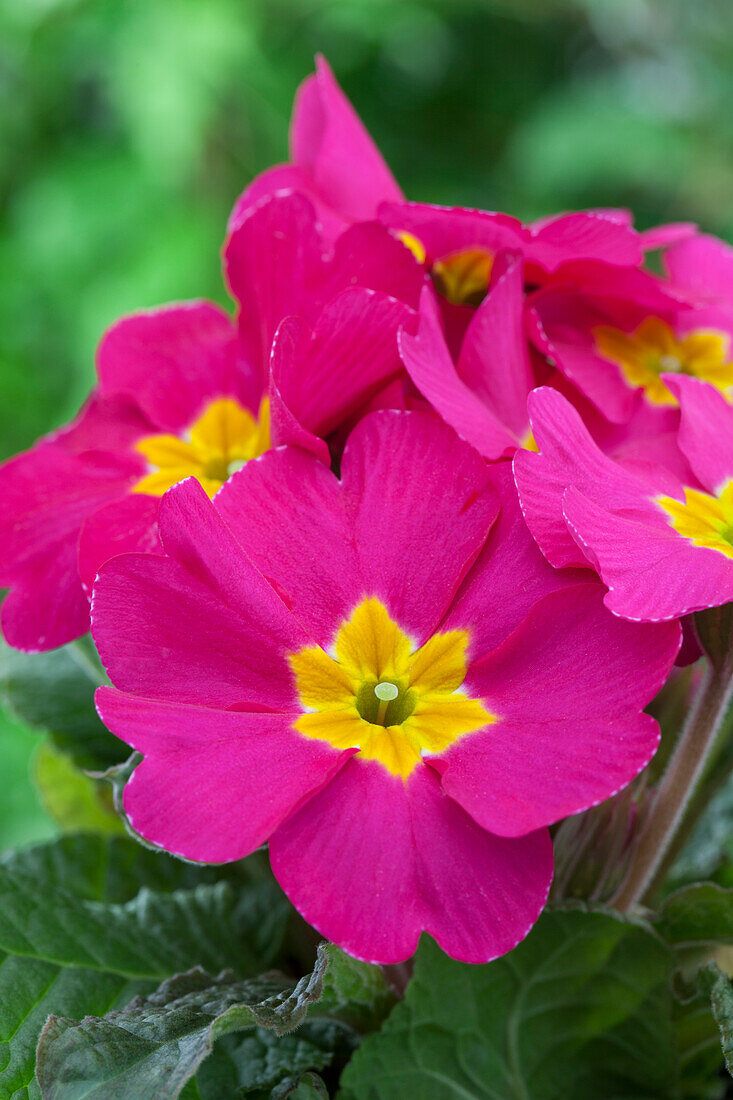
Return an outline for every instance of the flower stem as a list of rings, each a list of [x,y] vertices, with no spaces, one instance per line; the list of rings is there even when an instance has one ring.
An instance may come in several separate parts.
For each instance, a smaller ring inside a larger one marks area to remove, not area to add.
[[[716,745],[717,736],[733,692],[733,652],[715,668],[710,664],[666,771],[661,780],[640,833],[626,875],[610,903],[621,911],[627,911],[643,901],[653,883],[671,845],[706,766],[709,755]]]

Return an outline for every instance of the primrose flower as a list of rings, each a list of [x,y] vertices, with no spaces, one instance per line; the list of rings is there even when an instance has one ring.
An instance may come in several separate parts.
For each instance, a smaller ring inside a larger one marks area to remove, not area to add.
[[[733,600],[733,408],[715,386],[693,378],[663,374],[662,379],[681,406],[679,445],[689,462],[690,474],[684,481],[661,465],[649,470],[646,479],[635,475],[600,452],[574,408],[559,394],[544,387],[531,395],[529,407],[539,454],[519,453],[514,458],[515,476],[525,518],[544,555],[557,567],[591,564],[609,589],[604,601],[611,611],[628,619],[654,621],[670,619]]]
[[[2,605],[2,627],[9,644],[28,650],[49,649],[65,643],[89,630],[89,594],[99,566],[114,554],[138,549],[159,552],[156,522],[160,498],[167,489],[188,476],[194,476],[212,497],[233,472],[274,445],[291,442],[308,448],[326,463],[331,457],[322,437],[358,410],[403,370],[397,350],[397,332],[414,314],[403,302],[348,280],[346,252],[333,261],[339,272],[320,296],[321,308],[307,311],[313,327],[300,323],[298,342],[288,341],[285,330],[272,360],[274,374],[248,348],[229,316],[213,304],[196,302],[133,315],[114,324],[101,340],[97,360],[99,387],[77,421],[4,465],[0,482],[0,531],[5,546],[0,583],[12,590]],[[263,328],[278,316],[262,298]],[[255,303],[250,302],[246,318],[253,328]],[[390,241],[402,256],[408,253],[396,242]]]
[[[678,624],[632,625],[607,614],[600,584],[547,565],[522,522],[508,463],[491,466],[430,413],[383,411],[364,417],[344,447],[340,480],[312,455],[295,447],[272,450],[233,475],[211,502],[194,478],[173,487],[163,498],[158,522],[164,555],[129,554],[108,561],[95,583],[92,617],[94,638],[114,686],[98,690],[98,710],[111,730],[143,755],[123,794],[132,827],[152,843],[195,861],[236,861],[268,840],[274,874],[296,907],[318,931],[358,957],[386,964],[406,959],[425,930],[456,958],[480,963],[511,949],[528,931],[544,904],[553,871],[548,824],[608,797],[638,773],[656,749],[658,726],[642,709],[664,681],[680,644]]]
[[[528,302],[530,335],[536,347],[613,423],[626,423],[643,408],[654,414],[660,432],[669,430],[678,415],[676,395],[664,382],[664,375],[688,375],[706,381],[724,391],[733,385],[733,310],[691,299],[687,289],[639,270],[612,272],[608,270],[593,283],[586,277],[575,287],[551,284],[533,294]],[[670,251],[686,250],[690,242],[685,240]]]

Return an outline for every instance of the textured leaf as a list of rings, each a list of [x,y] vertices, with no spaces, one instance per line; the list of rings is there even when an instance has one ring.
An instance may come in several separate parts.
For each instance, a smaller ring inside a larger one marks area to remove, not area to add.
[[[362,1034],[379,1027],[396,1002],[396,995],[387,982],[381,967],[362,962],[351,957],[334,944],[322,945],[321,950],[325,953],[328,963],[323,980],[322,996],[318,1007],[320,1015],[332,1015]]]
[[[272,1100],[284,1100],[288,1098],[292,1100],[328,1100],[328,1093],[323,1080],[314,1073],[308,1072],[296,1080],[287,1083],[272,1092]]]
[[[467,967],[446,957],[431,940],[420,943],[413,980],[381,1031],[367,1037],[343,1073],[339,1096],[344,1100],[401,1100],[410,1095],[426,1100],[628,1100],[660,1100],[676,1096],[677,1084],[669,977],[672,964],[671,951],[646,927],[604,912],[577,911],[546,911],[529,937],[510,954],[487,965]]]
[[[194,965],[235,966],[239,975],[253,973],[271,960],[279,948],[289,908],[258,858],[230,868],[202,868],[141,848],[128,838],[92,835],[72,836],[8,856],[0,862],[0,1097],[29,1100],[41,1096],[35,1081],[35,1051],[41,1029],[50,1014],[79,1018],[85,1015],[99,1016],[125,1005],[135,994],[153,991],[161,979]]]
[[[35,780],[45,807],[56,822],[65,831],[87,831],[116,834],[124,834],[125,828],[119,816],[114,810],[110,789],[79,770],[68,755],[56,749],[49,740],[39,746],[34,759]]]
[[[102,1018],[88,1017],[80,1022],[52,1015],[43,1031],[38,1048],[38,1077],[44,1100],[125,1100],[133,1095],[138,1100],[168,1100],[177,1096],[211,1050],[216,1039],[230,1032],[266,1028],[282,1036],[303,1021],[310,1005],[319,999],[328,956],[321,949],[313,972],[294,984],[276,974],[239,982],[230,970],[214,978],[198,968],[164,982],[153,994],[133,1000],[126,1008]]]
[[[202,1100],[220,1100],[224,1097],[246,1097],[258,1100],[262,1096],[290,1096],[305,1069],[326,1069],[334,1057],[334,1052],[342,1047],[347,1054],[352,1045],[339,1027],[333,1023],[317,1020],[307,1021],[296,1031],[280,1037],[263,1028],[257,1028],[250,1032],[228,1035],[217,1041],[213,1051],[202,1064],[196,1077]]]
[[[721,971],[715,963],[709,963],[700,974],[700,985],[709,997],[714,1017],[719,1029],[723,1055],[728,1072],[733,1076],[733,987],[727,975]]]
[[[680,1070],[680,1097],[684,1100],[719,1100],[726,1094],[726,1085],[720,1074],[723,1064],[719,1031],[711,1009],[709,998],[699,996],[692,1000],[674,1005],[674,1015]]]
[[[666,941],[676,947],[687,947],[702,944],[733,944],[733,890],[727,890],[711,883],[701,883],[680,889],[667,898],[655,923],[655,929]]]
[[[94,707],[94,691],[105,679],[95,651],[87,638],[57,650],[38,654],[21,653],[8,646],[0,639],[0,693],[11,710],[29,726],[49,731],[57,747],[71,754],[78,767],[93,769],[107,768],[125,759],[130,750],[103,726]]]

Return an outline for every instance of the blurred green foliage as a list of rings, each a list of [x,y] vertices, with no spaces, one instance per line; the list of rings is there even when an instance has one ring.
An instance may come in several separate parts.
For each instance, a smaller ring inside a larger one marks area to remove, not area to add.
[[[410,198],[506,209],[526,219],[566,207],[629,205],[642,226],[661,220],[696,220],[707,230],[733,236],[733,5],[723,0],[353,0],[0,0],[0,455],[10,455],[74,413],[93,379],[93,350],[104,327],[123,312],[173,299],[201,296],[227,301],[220,280],[218,251],[233,200],[255,173],[286,155],[287,125],[294,91],[322,50],[378,142]],[[31,741],[10,726],[0,730],[0,764],[12,759],[14,790],[23,792],[30,830],[46,828],[24,778]],[[7,802],[0,809],[0,847],[20,839]]]

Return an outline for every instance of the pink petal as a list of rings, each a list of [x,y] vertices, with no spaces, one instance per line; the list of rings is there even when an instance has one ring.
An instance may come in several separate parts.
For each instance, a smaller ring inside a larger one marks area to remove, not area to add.
[[[102,392],[108,395],[126,395],[134,399],[159,430],[174,432],[187,428],[208,402],[216,396],[233,396],[254,410],[258,407],[262,384],[243,360],[232,321],[219,307],[207,302],[189,302],[131,315],[115,323],[105,334],[99,346],[97,362]]]
[[[663,375],[664,382],[680,401],[681,417],[678,439],[681,448],[703,486],[712,493],[717,493],[733,476],[733,407],[716,388],[698,379],[676,375]]]
[[[342,484],[366,592],[382,599],[393,618],[421,644],[433,632],[482,547],[497,513],[498,500],[491,484],[489,469],[475,451],[432,415],[415,412],[382,411],[363,419],[349,438],[342,458]]]
[[[695,223],[685,222],[678,223],[665,223],[640,232],[639,236],[644,251],[652,251],[670,246],[694,236],[697,228]]]
[[[511,430],[517,439],[522,439],[528,431],[527,397],[534,384],[524,323],[524,272],[521,258],[504,252],[505,268],[482,303],[476,310],[466,332],[458,363],[458,373],[465,382],[484,402],[501,423]]]
[[[411,336],[404,332],[400,333],[399,344],[402,361],[413,382],[446,423],[486,458],[497,459],[516,450],[517,441],[507,426],[500,421],[489,406],[460,378],[454,365],[440,326],[438,311],[427,287],[422,296],[417,335]]]
[[[546,594],[576,583],[589,575],[584,571],[553,569],[540,552],[528,530],[520,509],[509,462],[490,466],[491,483],[499,496],[501,504],[499,515],[478,558],[463,582],[441,626],[441,630],[466,629],[470,632],[470,660],[475,661],[501,643],[524,618],[531,607]]]
[[[500,719],[496,723],[455,743],[435,764],[441,770],[444,789],[484,827],[500,835],[519,836],[594,805],[616,793],[641,771],[658,747],[658,723],[641,711],[663,685],[679,650],[681,634],[678,624],[633,624],[613,617],[603,606],[604,588],[593,582],[552,593],[534,605],[523,622],[498,649],[470,668],[466,683],[467,693],[483,698],[488,709]]]
[[[130,447],[142,436],[152,434],[156,431],[156,427],[140,410],[131,398],[116,396],[104,396],[96,389],[86,401],[81,411],[72,423],[53,433],[47,439],[77,454],[89,451],[112,452],[129,451]]]
[[[0,480],[0,539],[3,549],[0,571],[0,586],[12,588],[2,607],[3,630],[9,643],[23,650],[44,650],[57,647],[86,632],[89,620],[88,602],[83,593],[77,567],[77,541],[84,518],[99,507],[124,496],[141,469],[141,463],[131,458],[89,451],[78,455],[57,443],[44,441],[3,464]]]
[[[227,481],[215,497],[215,506],[251,561],[275,587],[314,640],[324,646],[329,645],[339,627],[365,592],[340,483],[327,467],[312,456],[292,448],[267,453],[255,462],[251,462]]]
[[[397,346],[397,330],[412,318],[412,311],[402,303],[366,288],[354,287],[340,293],[328,303],[316,321],[311,339],[307,345],[290,341],[280,349],[273,366],[277,386],[285,403],[299,423],[316,435],[325,436],[338,427],[343,420],[362,406],[402,369]]]
[[[278,328],[273,344],[270,365],[270,380],[269,387],[271,443],[273,447],[288,445],[298,447],[310,453],[325,465],[330,466],[331,459],[328,446],[325,441],[304,427],[293,414],[282,395],[279,387],[280,377],[292,370],[295,363],[303,361],[308,353],[309,331],[299,318],[291,317],[285,319]]]
[[[301,194],[284,192],[269,197],[249,209],[236,225],[225,246],[224,266],[229,288],[239,307],[238,320],[240,336],[247,359],[265,375],[273,339],[282,318],[297,314],[309,322],[319,312],[324,300],[324,275],[321,239],[312,203]]]
[[[95,696],[100,717],[116,736],[145,755],[124,789],[124,807],[133,829],[150,842],[186,859],[215,864],[240,859],[265,843],[291,812],[329,780],[352,754],[338,752],[324,742],[302,737],[290,727],[291,715],[223,710],[136,697],[103,686]]]
[[[307,638],[270,585],[247,558],[196,480],[190,477],[167,492],[160,504],[159,525],[162,543],[169,557],[131,553],[111,560],[101,570],[93,591],[92,626],[97,648],[113,683],[122,690],[180,702],[216,706],[244,705],[254,709],[291,710],[298,704],[287,656],[307,643]]]
[[[402,193],[365,127],[337,83],[327,62],[320,54],[316,60],[316,74],[308,78],[300,88],[296,101],[291,136],[293,162],[310,174],[324,203],[353,220],[368,220],[376,214],[377,206],[383,200],[400,201]]]
[[[550,563],[558,567],[586,564],[586,556],[568,530],[563,517],[562,500],[565,489],[571,485],[609,510],[623,509],[628,516],[636,516],[644,522],[649,512],[649,487],[602,453],[592,439],[577,412],[561,394],[547,387],[540,387],[529,396],[529,409],[534,435],[541,453],[517,452],[514,461],[514,475],[524,515],[531,532]],[[660,470],[659,490],[683,492],[670,475]]]
[[[418,304],[422,288],[426,281],[424,269],[416,260],[411,251],[393,234],[378,222],[362,222],[349,227],[335,241],[333,258],[329,266],[329,284],[333,293],[350,286],[366,287],[397,299],[416,309]]]
[[[87,632],[89,628],[89,602],[82,589],[76,565],[76,538],[68,536],[53,543],[47,544],[39,554],[28,558],[13,572],[8,571],[3,574],[3,584],[12,586],[2,603],[0,618],[4,638],[14,648],[29,652],[45,651],[63,645]]]
[[[252,561],[273,584],[319,644],[329,645],[341,623],[364,597],[375,596],[384,601],[392,617],[421,644],[434,630],[458,585],[479,551],[496,514],[497,504],[488,469],[477,454],[430,414],[383,411],[366,416],[351,435],[343,455],[341,483],[316,459],[294,450],[272,452],[245,467],[222,487],[214,503]]]
[[[544,906],[552,875],[552,849],[546,831],[510,841],[487,834],[457,805],[443,794],[431,768],[419,767],[407,783],[390,776],[379,764],[351,761],[274,834],[270,843],[271,862],[278,881],[305,919],[321,933],[356,957],[383,964],[400,962],[414,954],[422,930],[428,932],[449,955],[466,962],[483,963],[512,949],[528,932]]]
[[[409,232],[418,238],[426,249],[428,260],[431,264],[450,253],[470,248],[483,248],[493,254],[505,248],[518,249],[529,239],[529,234],[520,221],[508,215],[457,207],[450,208],[431,204],[386,202],[380,207],[379,216],[383,224],[399,232]]]
[[[694,611],[726,603],[733,599],[733,560],[717,551],[695,546],[666,523],[661,509],[649,501],[646,514],[635,512],[636,518],[625,518],[592,502],[574,488],[566,490],[563,502],[564,515],[570,530],[592,559],[602,580],[610,588],[604,603],[615,614],[634,620],[652,622],[677,618]]]
[[[78,542],[78,560],[79,574],[86,592],[90,594],[96,577],[100,569],[110,558],[123,553],[141,552],[163,554],[156,527],[160,498],[132,492],[130,495],[94,511],[84,520]]]
[[[733,248],[725,242],[709,235],[697,234],[677,243],[665,253],[665,267],[671,281],[677,286],[696,295],[717,300],[729,304],[733,301]]]
[[[564,263],[577,259],[594,259],[610,265],[637,266],[642,262],[643,256],[639,236],[632,226],[619,220],[615,214],[597,210],[570,213],[544,220],[534,232],[534,240],[527,250],[527,259],[536,263],[546,271],[553,271]]]

